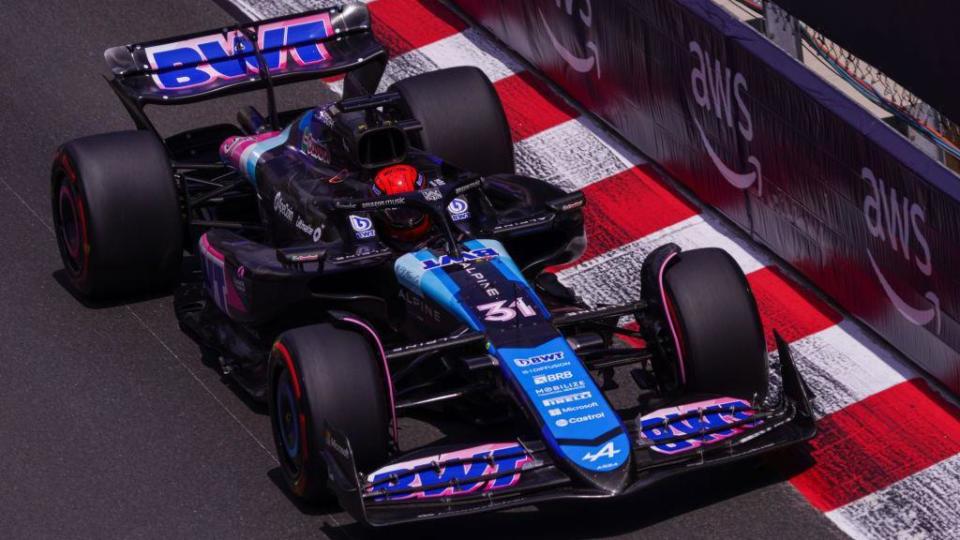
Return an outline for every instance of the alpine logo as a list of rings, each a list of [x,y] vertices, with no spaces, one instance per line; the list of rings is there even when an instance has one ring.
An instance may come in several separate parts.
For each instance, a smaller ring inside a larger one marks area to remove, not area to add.
[[[608,441],[600,450],[595,453],[591,453],[589,452],[583,456],[583,459],[592,463],[601,458],[612,459],[622,450],[616,449],[613,441]]]
[[[553,47],[565,63],[578,73],[589,73],[595,69],[599,80],[601,76],[600,55],[597,44],[589,38],[583,45],[576,48],[585,49],[585,55],[573,51],[565,45],[561,41],[555,34],[543,11],[538,8],[540,19]],[[563,9],[568,17],[572,17],[575,25],[580,24],[589,32],[592,28],[593,18],[592,0],[582,0],[578,9],[574,9],[574,0],[556,0],[557,9]],[[576,36],[585,33],[577,30]]]
[[[692,89],[694,100],[699,107],[708,113],[713,112],[717,119],[725,123],[731,130],[735,129],[746,143],[752,142],[754,135],[752,117],[744,97],[748,91],[748,85],[743,74],[722,65],[720,59],[714,59],[697,41],[690,41],[688,50],[695,58],[695,64],[691,72]],[[696,114],[691,115],[700,135],[703,144],[713,164],[728,183],[741,190],[746,190],[756,183],[758,187],[758,195],[762,195],[762,178],[761,165],[758,159],[752,155],[747,158],[748,163],[753,167],[753,171],[742,173],[736,171],[725,163],[713,148]]]
[[[864,218],[870,235],[888,245],[895,253],[899,253],[907,263],[911,264],[924,276],[929,277],[933,275],[932,253],[924,232],[927,213],[923,207],[909,199],[906,195],[900,196],[894,187],[888,187],[882,178],[877,178],[871,168],[863,167],[861,177],[870,185],[870,190],[864,200],[863,207]],[[878,264],[872,252],[867,248],[867,255],[873,270],[884,292],[897,311],[912,324],[922,327],[934,322],[937,335],[941,332],[941,315],[940,300],[937,294],[931,290],[922,295],[930,305],[914,306],[898,294]]]

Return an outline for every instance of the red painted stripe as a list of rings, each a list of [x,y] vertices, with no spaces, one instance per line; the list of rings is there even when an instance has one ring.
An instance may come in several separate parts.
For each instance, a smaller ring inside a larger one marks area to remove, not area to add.
[[[646,348],[646,342],[642,338],[624,335],[617,336],[630,347],[641,348]],[[639,325],[635,322],[630,322],[623,326],[626,329],[633,331],[639,331]]]
[[[747,277],[757,302],[766,335],[768,351],[776,348],[772,330],[776,329],[787,342],[792,342],[835,325],[842,320],[842,316],[823,302],[809,291],[803,289],[779,269],[770,266],[751,273]]]
[[[650,167],[637,166],[586,187],[583,191],[588,201],[584,211],[587,226],[588,248],[582,260],[591,258],[639,239],[697,214],[697,209],[663,183]]]
[[[519,141],[558,125],[578,116],[578,113],[541,82],[528,73],[523,72],[498,81],[495,86],[505,110],[514,141]]]
[[[587,242],[587,250],[579,260],[572,264],[552,267],[548,270],[555,272],[581,263],[696,215],[698,211],[681,196],[665,185],[653,170],[644,166],[638,166],[590,185],[582,190],[587,199],[584,214]]]
[[[814,465],[791,479],[792,484],[817,508],[823,511],[830,511],[890,485],[960,452],[960,409],[948,402],[921,379],[913,379],[887,389],[825,417],[818,424],[820,433],[811,443]]]
[[[466,24],[452,12],[435,0],[378,0],[369,4],[373,20],[373,32],[380,42],[384,44],[392,56],[397,56],[461,32],[466,28]]]

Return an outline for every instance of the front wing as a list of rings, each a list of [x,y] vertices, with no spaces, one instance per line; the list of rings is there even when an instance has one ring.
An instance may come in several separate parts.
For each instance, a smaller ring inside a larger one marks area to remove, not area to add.
[[[405,468],[385,473],[372,479],[357,472],[348,440],[331,427],[327,427],[329,483],[344,509],[359,521],[375,526],[380,526],[499,510],[563,499],[611,498],[637,492],[668,478],[703,468],[730,463],[811,439],[817,433],[807,388],[796,369],[786,343],[777,335],[781,377],[779,399],[775,405],[753,407],[751,416],[720,426],[711,426],[709,422],[693,423],[701,428],[695,432],[653,439],[642,434],[639,425],[628,429],[632,443],[631,481],[623,490],[611,492],[585,486],[565,471],[566,464],[558,461],[540,440],[521,440],[472,448],[467,456],[457,451],[405,462]],[[668,423],[695,420],[696,412],[672,416],[652,432],[674,433]],[[450,469],[481,471],[468,477],[446,473]],[[691,445],[690,451],[670,453],[662,449]],[[716,439],[712,444],[698,444],[709,439]]]

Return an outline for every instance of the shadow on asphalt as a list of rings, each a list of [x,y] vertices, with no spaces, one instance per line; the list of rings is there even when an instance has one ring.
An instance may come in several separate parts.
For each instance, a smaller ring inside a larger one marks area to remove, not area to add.
[[[89,309],[106,309],[147,302],[172,295],[174,291],[172,287],[159,290],[150,293],[132,296],[126,296],[106,301],[93,301],[84,296],[71,285],[67,276],[66,270],[62,268],[52,273],[51,277],[80,304]]]

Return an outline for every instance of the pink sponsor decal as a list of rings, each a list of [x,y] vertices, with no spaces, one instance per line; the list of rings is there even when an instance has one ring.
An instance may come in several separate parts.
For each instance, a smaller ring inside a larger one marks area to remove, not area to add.
[[[161,72],[152,77],[158,89],[181,90],[208,85],[220,80],[234,80],[258,74],[259,70],[256,59],[252,57],[245,59],[243,67],[233,63],[244,55],[253,54],[249,42],[241,31],[235,30],[227,32],[210,34],[190,39],[148,47],[144,49],[150,69]],[[321,13],[259,26],[257,39],[262,48],[266,49],[263,54],[270,72],[284,72],[290,59],[298,66],[309,66],[327,61],[331,57],[325,46],[317,41],[334,34],[329,13]]]
[[[637,419],[640,430],[641,442],[652,443],[651,450],[665,454],[674,454],[688,451],[724,440],[756,427],[760,422],[738,425],[737,427],[723,428],[750,418],[757,413],[748,402],[741,399],[727,397],[697,402],[656,410]],[[697,435],[706,431],[712,431],[708,434]]]
[[[519,443],[493,443],[407,461],[386,466],[368,475],[367,479],[372,485],[367,489],[368,493],[379,492],[384,496],[378,500],[394,500],[456,496],[508,488],[520,481],[522,466],[534,460]],[[511,471],[517,472],[486,480],[488,476]]]

